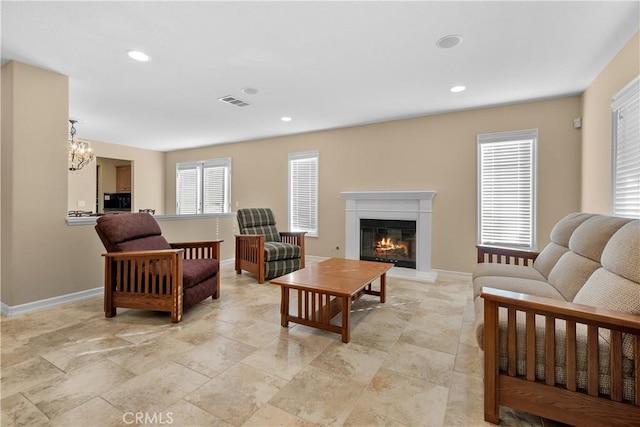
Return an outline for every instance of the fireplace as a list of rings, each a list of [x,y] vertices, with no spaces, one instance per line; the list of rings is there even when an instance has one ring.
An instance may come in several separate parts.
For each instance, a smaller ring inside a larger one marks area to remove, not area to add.
[[[360,259],[374,261],[391,263],[399,267],[411,268],[416,269],[416,221],[398,220],[360,219]]]
[[[374,261],[394,263],[394,267],[389,271],[388,276],[420,281],[435,282],[438,274],[431,269],[432,243],[432,203],[437,191],[351,191],[340,193],[346,199],[345,214],[345,259],[361,259],[361,251],[364,245],[365,256]],[[398,238],[406,240],[403,244],[408,247],[406,257],[403,249],[393,247],[401,245],[393,241]],[[409,232],[403,229],[405,221],[413,223],[413,231]],[[368,220],[378,220],[380,225],[371,225]],[[363,225],[367,230],[360,230]],[[385,235],[381,230],[386,228]]]

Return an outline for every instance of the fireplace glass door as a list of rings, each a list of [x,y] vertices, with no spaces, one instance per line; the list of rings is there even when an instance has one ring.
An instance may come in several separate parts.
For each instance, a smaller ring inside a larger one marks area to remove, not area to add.
[[[411,268],[416,269],[416,221],[391,220],[360,219],[360,259],[374,261],[392,263],[399,267]]]

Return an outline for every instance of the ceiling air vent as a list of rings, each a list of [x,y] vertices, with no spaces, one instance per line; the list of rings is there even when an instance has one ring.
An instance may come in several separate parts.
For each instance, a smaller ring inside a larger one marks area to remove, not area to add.
[[[251,104],[243,100],[234,97],[229,95],[230,96],[225,96],[217,99],[220,101],[233,105],[234,105],[238,107],[243,107],[251,105]]]

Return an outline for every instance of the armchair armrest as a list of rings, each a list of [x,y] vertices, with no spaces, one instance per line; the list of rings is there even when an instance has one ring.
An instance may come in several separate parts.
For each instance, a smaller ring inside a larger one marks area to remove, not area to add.
[[[306,231],[298,232],[294,232],[288,231],[290,232],[279,232],[280,238],[282,242],[287,243],[293,244],[299,246],[301,250],[300,265],[301,269],[305,267],[305,236],[307,233]]]
[[[258,283],[264,283],[264,261],[265,257],[264,252],[265,235],[254,235],[243,234],[239,235],[235,235],[235,269],[237,274],[241,274],[241,270],[243,269],[252,273],[258,278]]]
[[[183,249],[185,252],[185,259],[192,259],[209,258],[220,259],[220,244],[225,240],[214,240],[212,241],[186,242],[170,243],[171,247],[177,249]]]
[[[146,258],[150,258],[154,257],[163,258],[169,258],[179,253],[184,252],[182,249],[176,248],[175,249],[155,250],[133,251],[114,252],[110,252],[102,254],[103,257],[114,259],[123,259]]]
[[[506,264],[511,264],[513,260],[514,265],[531,265],[535,260],[539,254],[538,252],[520,250],[482,245],[477,245],[477,262],[482,263],[486,262],[491,263],[503,263],[503,259]]]
[[[305,240],[304,239],[307,232],[303,231],[304,232],[279,232],[280,238],[282,242],[293,244],[300,246],[304,249],[304,244]]]

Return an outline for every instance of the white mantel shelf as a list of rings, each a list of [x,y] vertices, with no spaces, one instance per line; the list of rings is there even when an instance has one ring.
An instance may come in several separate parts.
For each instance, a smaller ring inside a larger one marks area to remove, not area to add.
[[[435,196],[437,192],[435,191],[361,191],[357,192],[342,192],[341,194],[345,199],[364,200],[381,200],[379,199],[388,200],[432,200]]]
[[[407,220],[416,221],[416,235],[417,239],[416,256],[416,269],[395,267],[389,272],[388,276],[420,281],[435,282],[438,274],[431,270],[432,218],[432,201],[437,191],[347,191],[340,194],[346,199],[346,228],[345,257],[349,259],[359,259],[360,253],[360,219]]]

